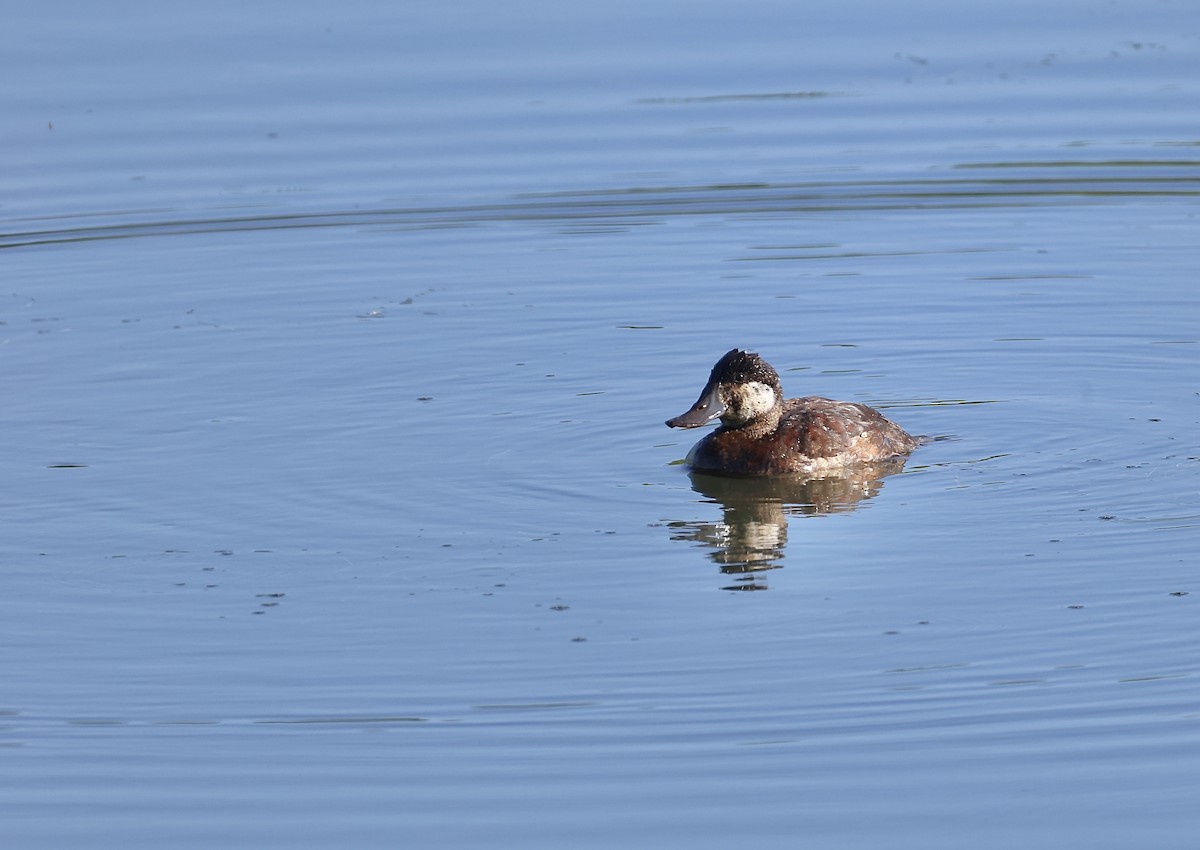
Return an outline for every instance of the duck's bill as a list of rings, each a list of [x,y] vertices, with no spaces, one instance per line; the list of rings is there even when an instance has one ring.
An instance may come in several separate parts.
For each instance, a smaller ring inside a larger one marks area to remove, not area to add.
[[[702,426],[721,416],[725,413],[725,407],[720,400],[716,384],[709,384],[704,390],[695,404],[687,411],[681,415],[665,421],[667,426],[675,428],[693,428]]]

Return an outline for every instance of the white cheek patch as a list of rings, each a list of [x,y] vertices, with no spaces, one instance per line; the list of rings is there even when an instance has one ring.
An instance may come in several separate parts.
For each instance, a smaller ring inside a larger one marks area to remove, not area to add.
[[[769,411],[775,403],[775,392],[770,386],[760,382],[750,382],[744,386],[744,403],[746,411],[752,417]]]

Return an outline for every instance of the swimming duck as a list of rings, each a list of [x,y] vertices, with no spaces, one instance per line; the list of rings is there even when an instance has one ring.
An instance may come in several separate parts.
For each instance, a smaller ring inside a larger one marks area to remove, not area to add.
[[[733,348],[716,363],[698,400],[686,413],[665,421],[669,427],[694,428],[720,418],[720,427],[700,440],[690,451],[685,462],[695,470],[736,475],[833,474],[850,465],[909,455],[921,442],[869,406],[812,396],[784,400],[778,373],[758,355]]]

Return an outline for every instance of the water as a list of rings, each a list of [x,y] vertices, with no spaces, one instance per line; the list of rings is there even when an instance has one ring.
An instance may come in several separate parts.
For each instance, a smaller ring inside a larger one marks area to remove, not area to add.
[[[1027,4],[986,11],[936,3],[827,9],[656,3],[597,8],[431,4],[170,9],[146,6],[17,8],[6,17],[1,125],[8,154],[0,216],[6,412],[1,809],[13,846],[494,846],[731,845],[841,847],[1190,846],[1196,828],[1197,680],[1193,634],[1200,499],[1196,83],[1200,29],[1187,4]],[[735,345],[758,351],[782,373],[785,391],[867,401],[931,442],[886,477],[806,488],[691,478],[677,463],[698,435],[661,425],[693,401],[717,356]]]

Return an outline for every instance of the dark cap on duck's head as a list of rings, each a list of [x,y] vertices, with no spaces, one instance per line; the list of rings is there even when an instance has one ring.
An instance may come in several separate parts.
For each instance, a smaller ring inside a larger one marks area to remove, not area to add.
[[[757,354],[736,349],[731,349],[714,366],[710,375],[709,383],[741,384],[759,382],[772,386],[780,386],[780,379],[777,372]]]
[[[758,405],[765,410],[779,396],[780,380],[776,371],[757,354],[734,349],[724,355],[713,367],[709,380],[695,404],[685,413],[666,421],[668,427],[691,428],[699,427],[721,417],[728,423],[746,418],[746,407],[741,403],[743,394],[734,392],[732,388],[757,384],[762,386],[749,395],[758,397]]]

